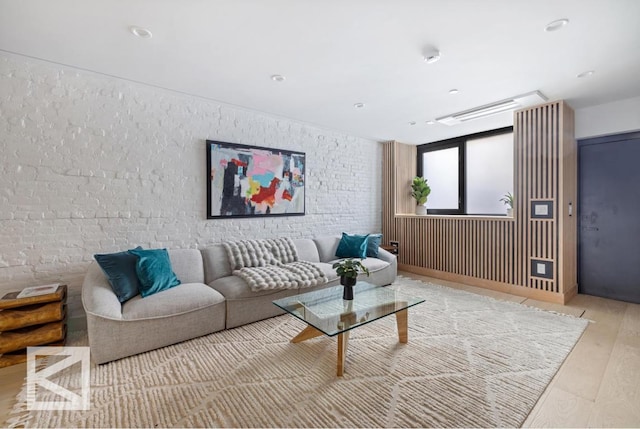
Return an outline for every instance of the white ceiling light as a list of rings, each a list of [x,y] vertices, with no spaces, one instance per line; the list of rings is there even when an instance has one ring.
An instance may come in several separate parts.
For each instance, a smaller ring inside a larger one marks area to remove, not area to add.
[[[592,76],[595,72],[594,70],[590,70],[581,73],[577,75],[577,78],[583,78]]]
[[[359,109],[364,107],[366,105],[363,103],[355,103],[353,106],[354,108]]]
[[[435,123],[435,121],[431,120],[426,121],[426,124],[429,125],[434,125]]]
[[[544,30],[546,31],[544,32],[551,32],[556,31],[562,28],[568,24],[569,23],[569,19],[560,19],[553,21],[545,26]]]
[[[431,64],[436,62],[440,59],[441,55],[440,56],[440,51],[433,47],[427,47],[424,52],[424,60],[427,64]]]
[[[457,89],[451,89],[450,91],[449,89],[449,94],[453,94],[452,95],[460,93],[459,92],[459,90]]]
[[[410,120],[409,125],[413,126],[417,124],[416,123],[415,121],[411,121]]]
[[[538,91],[534,91],[529,93],[508,99],[486,105],[460,112],[436,119],[436,121],[447,125],[453,125],[493,115],[495,114],[541,103],[548,99]]]
[[[271,78],[272,80],[278,82],[282,82],[286,80],[285,76],[279,75],[275,74],[277,75],[272,75]]]
[[[145,28],[140,27],[136,26],[131,26],[130,29],[131,33],[138,37],[146,39],[148,39],[152,37],[152,35],[151,31]]]

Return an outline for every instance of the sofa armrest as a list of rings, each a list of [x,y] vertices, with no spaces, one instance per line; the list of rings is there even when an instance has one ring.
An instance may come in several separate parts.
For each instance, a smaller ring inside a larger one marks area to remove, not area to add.
[[[86,313],[104,318],[122,320],[122,306],[108,281],[98,264],[94,261],[90,265],[82,285],[82,303]]]
[[[391,264],[396,262],[397,260],[397,256],[380,247],[378,250],[378,258],[382,260]]]
[[[380,259],[390,264],[390,269],[392,273],[393,277],[393,279],[395,279],[397,275],[397,256],[393,254],[382,248],[379,248],[378,259]]]

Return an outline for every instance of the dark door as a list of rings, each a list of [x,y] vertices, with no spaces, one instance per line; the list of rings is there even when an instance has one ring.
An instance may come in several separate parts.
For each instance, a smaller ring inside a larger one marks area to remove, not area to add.
[[[589,139],[579,141],[579,234],[578,277],[580,293],[593,295],[630,302],[640,303],[640,133],[629,133],[621,135]]]

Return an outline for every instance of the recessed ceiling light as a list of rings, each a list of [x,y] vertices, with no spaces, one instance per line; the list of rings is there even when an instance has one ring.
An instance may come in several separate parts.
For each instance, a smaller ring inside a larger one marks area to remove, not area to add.
[[[457,89],[451,89],[450,91],[449,89],[449,94],[456,94],[460,91]]]
[[[152,37],[152,35],[151,31],[145,28],[134,26],[133,25],[130,29],[131,33],[138,37],[148,39]]]
[[[544,30],[547,32],[557,31],[565,26],[569,23],[569,19],[559,19],[554,21],[553,21],[545,26]]]
[[[583,78],[592,76],[595,72],[594,70],[590,70],[581,73],[577,75],[577,78]]]
[[[272,80],[278,82],[282,82],[286,80],[285,76],[279,75],[275,74],[277,75],[272,75],[271,78]]]
[[[410,120],[409,125],[413,126],[417,124],[416,123],[415,121],[411,121]]]
[[[424,54],[424,61],[429,64],[431,64],[436,62],[440,59],[441,55],[440,56],[440,51],[435,48],[431,47],[429,47],[425,49]]]
[[[429,125],[434,125],[435,123],[435,121],[431,120],[426,121],[426,124]]]
[[[364,107],[365,105],[364,103],[358,102],[360,103],[356,103],[352,106],[355,108],[359,109]]]

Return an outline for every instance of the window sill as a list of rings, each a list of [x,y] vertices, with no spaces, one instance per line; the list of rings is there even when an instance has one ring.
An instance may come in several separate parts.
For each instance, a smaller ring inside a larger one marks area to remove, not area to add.
[[[511,221],[515,220],[513,216],[497,215],[433,215],[429,214],[425,215],[408,214],[396,213],[395,216],[397,218],[423,218],[446,219],[460,219],[483,220],[494,220]]]

